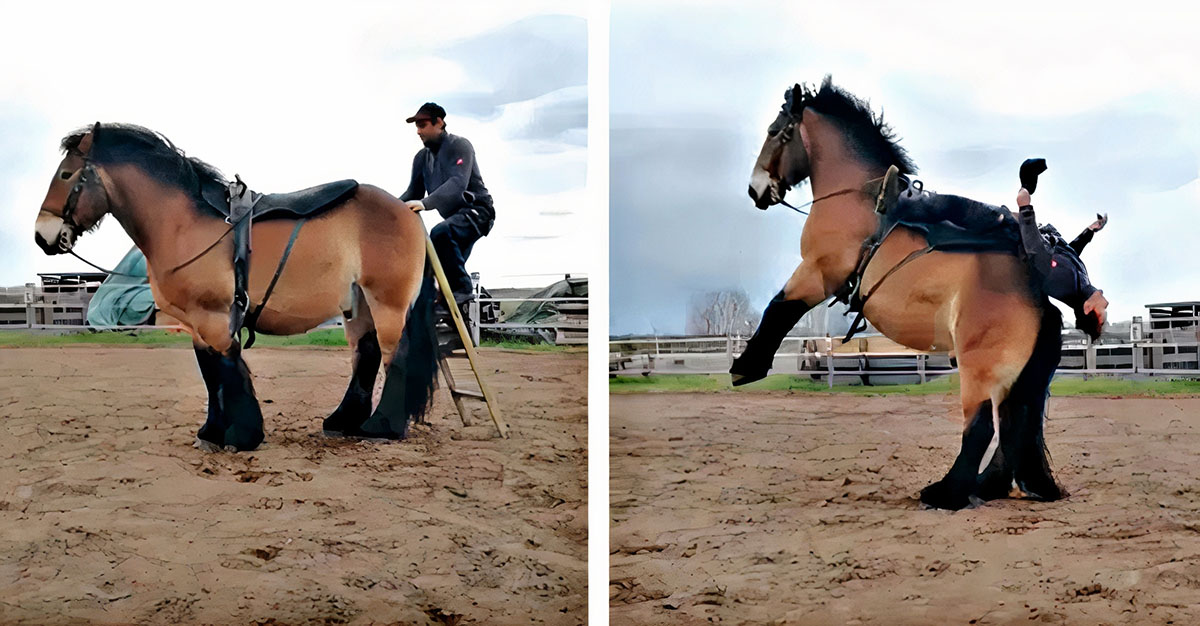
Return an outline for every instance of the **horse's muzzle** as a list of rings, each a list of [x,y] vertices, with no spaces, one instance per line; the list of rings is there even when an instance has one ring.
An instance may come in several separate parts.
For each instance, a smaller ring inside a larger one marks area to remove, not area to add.
[[[770,200],[771,195],[769,188],[767,193],[761,196],[757,193],[753,186],[751,185],[748,190],[749,195],[758,209],[765,210],[773,203]]]
[[[756,167],[752,174],[748,189],[749,196],[754,202],[756,207],[764,210],[774,204],[778,203],[778,194],[775,183],[766,171]]]
[[[44,212],[38,217],[35,229],[35,243],[48,255],[55,255],[69,252],[73,247],[76,236],[74,230],[65,224],[62,219],[49,213]]]

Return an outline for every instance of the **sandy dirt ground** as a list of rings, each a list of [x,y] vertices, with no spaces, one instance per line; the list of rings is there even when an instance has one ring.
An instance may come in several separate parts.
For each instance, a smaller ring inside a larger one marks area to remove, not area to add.
[[[1004,499],[959,512],[920,509],[918,490],[944,475],[958,450],[960,438],[957,397],[867,397],[764,393],[620,395],[611,398],[611,623],[946,624],[1200,624],[1200,399],[1052,399],[1047,435],[1056,477],[1071,495],[1056,504]]]
[[[0,623],[279,624],[446,624],[467,623],[574,624],[586,621],[586,355],[483,350],[483,362],[512,429],[510,440],[491,439],[485,409],[476,416],[479,424],[464,428],[447,393],[439,390],[430,420],[407,442],[391,443],[324,438],[319,421],[340,401],[349,377],[349,353],[342,349],[253,349],[246,354],[266,418],[266,445],[253,453],[205,453],[191,447],[207,398],[191,348],[66,348],[0,350]]]

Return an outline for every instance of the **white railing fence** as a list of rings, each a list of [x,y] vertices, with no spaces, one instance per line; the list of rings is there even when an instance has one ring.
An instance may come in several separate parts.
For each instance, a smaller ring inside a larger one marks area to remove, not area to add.
[[[870,379],[924,383],[934,378],[958,372],[955,361],[946,352],[846,350],[839,338],[788,336],[776,354],[772,369],[774,373],[796,374],[826,380],[832,388],[835,378],[858,378],[865,383]],[[1072,332],[1065,334],[1058,373],[1063,375],[1200,376],[1200,341],[1160,342],[1146,341],[1111,344],[1090,343]],[[744,348],[745,337],[637,337],[610,341],[610,376],[665,374],[725,374]]]

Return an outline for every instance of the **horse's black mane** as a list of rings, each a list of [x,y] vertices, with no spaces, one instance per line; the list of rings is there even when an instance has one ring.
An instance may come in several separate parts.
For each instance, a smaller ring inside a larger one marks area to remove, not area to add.
[[[198,197],[202,182],[214,182],[223,186],[228,183],[221,172],[214,167],[194,157],[189,157],[164,136],[147,128],[131,124],[100,124],[93,141],[88,157],[99,164],[112,164],[125,163],[134,164],[159,181],[176,186],[194,197]],[[65,152],[77,150],[81,139],[94,128],[89,126],[80,129],[63,138],[60,148]]]
[[[798,84],[787,92],[784,108],[788,112],[798,117],[805,108],[811,108],[834,119],[846,134],[851,148],[861,157],[884,168],[895,164],[903,174],[914,174],[918,170],[906,151],[898,143],[893,130],[883,120],[882,111],[877,117],[871,110],[867,102],[834,85],[830,75],[826,75],[819,89],[814,90],[805,84]]]

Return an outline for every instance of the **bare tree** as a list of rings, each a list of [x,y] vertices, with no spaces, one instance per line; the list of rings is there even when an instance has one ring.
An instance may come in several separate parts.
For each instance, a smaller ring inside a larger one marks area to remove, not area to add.
[[[751,306],[748,296],[744,290],[723,290],[696,294],[690,300],[686,325],[687,334],[706,335],[728,335],[735,334],[745,336],[753,332],[760,319],[760,313]]]

